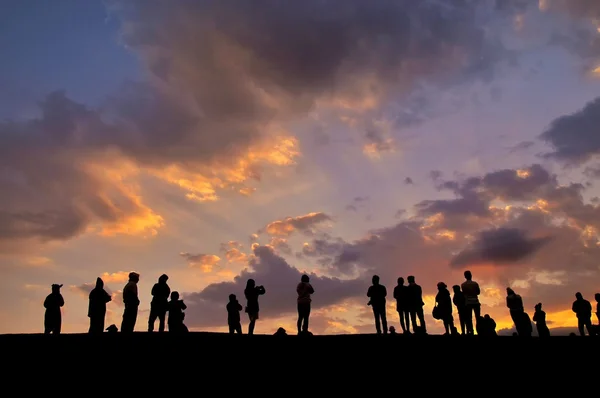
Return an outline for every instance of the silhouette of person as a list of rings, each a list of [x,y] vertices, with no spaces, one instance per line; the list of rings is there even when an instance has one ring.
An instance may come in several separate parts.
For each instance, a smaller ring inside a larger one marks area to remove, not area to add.
[[[248,334],[253,336],[256,320],[260,319],[259,318],[259,306],[258,297],[265,294],[267,292],[263,286],[256,286],[254,279],[248,279],[246,287],[244,291],[247,303],[245,310],[249,317],[250,323],[249,322]]]
[[[90,292],[89,297],[88,317],[90,318],[90,324],[88,333],[103,333],[104,329],[106,310],[106,304],[112,300],[111,295],[108,294],[104,288],[104,283],[102,279],[98,277],[96,280],[96,287]]]
[[[597,303],[596,308],[596,315],[598,322],[598,326],[600,326],[600,293],[596,293],[595,296],[594,296]]]
[[[168,320],[168,326],[169,332],[188,332],[188,328],[183,322],[185,317],[185,313],[183,312],[187,307],[185,303],[181,300],[178,291],[173,291],[170,296],[171,300],[167,302],[167,308],[166,308],[169,313]]]
[[[396,301],[396,309],[399,314],[400,324],[404,334],[410,333],[410,317],[407,304],[407,286],[404,285],[404,278],[400,277],[397,280],[398,283],[393,292],[393,296]]]
[[[585,332],[584,327],[587,328],[588,335],[593,336],[594,334],[591,321],[592,311],[592,307],[590,302],[584,299],[581,293],[577,291],[576,295],[576,299],[573,303],[572,307],[572,311],[576,314],[578,321],[578,326],[579,332],[581,336],[585,336]]]
[[[62,284],[51,284],[51,293],[46,298],[43,305],[45,309],[44,326],[44,334],[60,334],[61,332],[62,320],[61,309],[64,305],[64,299],[60,291]]]
[[[454,295],[452,301],[456,307],[459,319],[461,330],[461,335],[465,335],[466,329],[466,324],[467,312],[464,294],[462,292],[459,285],[454,285],[453,288]]]
[[[464,272],[465,281],[461,285],[461,289],[465,298],[465,325],[467,330],[467,334],[474,334],[473,323],[473,315],[476,321],[481,318],[481,306],[478,297],[480,293],[480,288],[478,283],[472,280],[472,276],[471,271],[468,270]]]
[[[497,336],[496,327],[497,326],[495,320],[491,318],[489,314],[485,314],[482,320],[479,320],[483,323],[484,327],[484,335],[489,336]]]
[[[121,332],[128,333],[133,333],[137,319],[138,309],[140,302],[138,296],[138,289],[137,284],[139,281],[139,274],[135,272],[131,272],[129,275],[129,280],[123,290],[123,299],[124,309],[121,327]]]
[[[297,324],[297,329],[299,335],[302,332],[308,332],[309,322],[309,318],[311,310],[311,294],[315,293],[311,284],[308,275],[302,275],[301,281],[297,286],[296,290],[298,295],[297,302],[298,317]]]
[[[523,311],[521,315],[521,332],[518,332],[519,336],[530,337],[532,336],[533,329],[531,319],[528,314],[524,311]]]
[[[381,285],[379,276],[375,275],[372,278],[372,284],[367,291],[367,295],[370,299],[368,303],[372,308],[375,320],[375,323],[377,334],[381,334],[383,326],[383,334],[388,334],[386,311],[386,301],[387,291],[384,285]]]
[[[168,279],[168,275],[164,274],[159,277],[158,282],[154,284],[151,293],[153,297],[151,305],[148,323],[148,332],[153,332],[156,319],[159,318],[159,332],[164,332],[165,328],[165,321],[168,304],[169,296],[171,292],[167,283]]]
[[[549,329],[546,323],[546,313],[542,309],[542,303],[537,303],[534,308],[535,310],[533,320],[535,322],[537,331],[539,337],[549,337],[550,333]]]
[[[452,313],[452,302],[451,298],[450,293],[447,288],[447,286],[444,282],[440,282],[437,284],[438,292],[435,298],[437,305],[439,316],[442,321],[444,325],[445,331],[444,335],[450,335],[454,328],[454,321]]]
[[[226,307],[228,315],[228,319],[229,333],[233,334],[237,332],[238,334],[242,334],[240,311],[242,310],[242,305],[239,303],[235,294],[229,294],[229,301]]]
[[[426,333],[426,327],[423,308],[424,304],[422,297],[422,288],[415,281],[415,277],[411,275],[407,277],[408,284],[407,289],[407,302],[411,320],[414,333],[418,332],[416,321],[417,317],[419,318],[419,326],[422,333]]]
[[[526,326],[524,323],[524,319],[523,314],[525,313],[523,303],[521,296],[515,293],[513,289],[507,287],[506,292],[507,290],[506,304],[518,334],[523,335],[526,330]]]

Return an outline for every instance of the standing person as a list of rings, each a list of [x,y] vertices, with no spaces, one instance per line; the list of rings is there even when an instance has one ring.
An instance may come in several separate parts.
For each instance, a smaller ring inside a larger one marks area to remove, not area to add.
[[[440,282],[437,284],[438,292],[435,298],[437,305],[437,311],[441,320],[442,320],[444,325],[445,331],[444,335],[450,335],[454,330],[454,320],[452,314],[452,301],[447,286],[444,282]]]
[[[465,335],[466,329],[466,320],[467,316],[466,311],[466,306],[464,294],[459,290],[461,289],[459,285],[454,285],[453,288],[454,295],[452,301],[456,307],[459,318],[460,325],[461,329],[461,335]]]
[[[399,314],[400,324],[404,334],[410,333],[410,318],[407,303],[407,286],[404,285],[404,278],[400,276],[397,280],[398,285],[394,288],[393,295],[394,299],[396,299],[396,307]]]
[[[413,327],[413,332],[418,333],[416,321],[418,316],[419,322],[419,327],[422,333],[426,333],[427,330],[425,321],[423,308],[424,304],[422,296],[422,289],[420,285],[416,284],[415,277],[411,275],[407,277],[408,282],[407,291],[408,307],[409,305],[410,316]]]
[[[235,294],[229,294],[229,301],[226,307],[228,315],[228,319],[229,333],[233,335],[236,331],[238,334],[242,334],[242,329],[241,325],[240,312],[242,308],[241,304],[239,303]]]
[[[596,315],[598,322],[598,326],[600,326],[600,293],[596,293],[595,296],[596,304]]]
[[[259,306],[258,297],[265,294],[266,292],[265,288],[262,285],[258,287],[253,279],[248,279],[246,287],[244,291],[245,296],[247,301],[245,312],[248,313],[249,319],[250,320],[248,332],[249,335],[253,335],[254,330],[256,321],[259,319]]]
[[[138,289],[137,285],[140,275],[134,271],[129,274],[129,280],[123,290],[123,301],[124,307],[123,318],[121,326],[121,332],[128,333],[133,333],[137,319],[139,305],[140,303],[138,296]]]
[[[297,324],[297,329],[299,335],[302,332],[308,332],[309,322],[309,318],[311,310],[311,294],[315,293],[311,284],[308,275],[304,274],[301,278],[301,282],[297,286],[296,290],[298,295],[297,302],[298,317]]]
[[[526,334],[527,330],[527,326],[525,320],[524,313],[525,315],[523,302],[521,296],[515,293],[513,289],[507,287],[506,292],[507,290],[506,304],[516,329],[518,335],[522,335]]]
[[[465,298],[465,315],[466,317],[465,322],[467,330],[467,334],[474,334],[473,321],[473,315],[474,315],[476,322],[481,318],[481,306],[478,297],[480,294],[480,288],[478,283],[472,280],[472,273],[468,270],[464,272],[465,281],[460,285]]]
[[[584,327],[587,328],[588,335],[593,336],[594,334],[592,326],[591,318],[592,314],[592,307],[590,302],[584,299],[581,293],[577,291],[576,295],[576,299],[573,303],[572,307],[572,311],[576,314],[578,321],[578,326],[579,332],[581,336],[585,336],[585,332]]]
[[[533,318],[533,322],[535,322],[539,337],[549,337],[550,335],[549,329],[546,323],[546,313],[542,309],[542,303],[537,303],[534,308],[535,310]]]
[[[111,295],[107,293],[104,287],[104,283],[102,279],[97,277],[95,288],[90,292],[89,297],[88,317],[90,318],[90,325],[88,333],[103,333],[105,324],[106,306],[112,299]]]
[[[384,285],[379,284],[380,279],[378,275],[374,275],[372,278],[372,286],[369,287],[367,295],[370,299],[367,305],[371,305],[374,315],[377,334],[382,334],[382,328],[384,334],[388,334],[386,311],[386,301],[387,291]]]
[[[46,310],[44,320],[44,334],[60,334],[61,332],[62,318],[61,309],[64,305],[64,299],[60,291],[62,284],[51,284],[51,293],[46,298],[43,304]]]
[[[156,319],[159,318],[159,332],[164,332],[165,328],[165,321],[169,297],[171,293],[170,288],[167,283],[168,279],[168,275],[164,274],[159,277],[158,282],[153,287],[151,293],[153,297],[151,304],[150,313],[148,323],[148,332],[153,332]]]

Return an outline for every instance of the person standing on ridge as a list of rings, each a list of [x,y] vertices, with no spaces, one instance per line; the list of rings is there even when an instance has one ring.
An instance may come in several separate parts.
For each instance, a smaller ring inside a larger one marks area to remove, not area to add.
[[[398,285],[394,288],[393,295],[394,299],[396,299],[396,307],[399,314],[400,324],[404,334],[410,334],[410,315],[407,304],[407,286],[404,285],[404,278],[400,276],[397,280]]]
[[[140,275],[134,271],[129,274],[129,280],[123,290],[123,301],[124,307],[123,318],[121,326],[121,332],[128,333],[133,333],[137,319],[139,305],[140,303],[138,295],[138,289],[137,285]]]
[[[472,280],[472,273],[468,270],[464,272],[465,281],[460,285],[465,298],[465,314],[466,318],[465,321],[467,330],[467,334],[474,334],[473,321],[473,315],[474,315],[476,322],[481,318],[481,306],[478,297],[480,294],[480,288],[478,283]]]
[[[90,318],[90,325],[88,333],[103,333],[105,324],[106,306],[112,299],[111,295],[104,289],[104,283],[102,279],[97,277],[95,288],[90,292],[89,297],[88,317]]]
[[[250,320],[248,331],[248,335],[253,335],[254,330],[256,321],[259,319],[259,306],[258,297],[265,294],[267,292],[263,286],[256,286],[255,279],[248,279],[246,287],[244,291],[245,296],[247,301],[245,311],[248,315]]]
[[[418,316],[419,322],[419,328],[424,335],[427,332],[423,308],[424,304],[422,296],[422,289],[420,285],[416,284],[415,277],[411,275],[407,277],[408,284],[407,289],[407,298],[411,321],[413,326],[413,331],[418,334],[418,330],[416,320]]]
[[[302,332],[308,332],[309,322],[309,318],[311,310],[311,294],[315,293],[311,284],[308,275],[304,274],[301,278],[301,282],[297,286],[296,290],[298,295],[297,302],[298,317],[297,324],[297,329],[299,335]]]
[[[153,297],[151,305],[148,323],[148,332],[153,332],[156,319],[159,318],[159,332],[165,332],[165,324],[166,314],[168,307],[168,301],[171,293],[170,288],[167,283],[168,279],[168,275],[164,274],[159,277],[158,282],[153,287],[151,293]]]
[[[64,299],[60,291],[62,284],[51,284],[51,293],[46,298],[44,302],[45,311],[44,324],[44,334],[60,334],[61,332],[62,319],[61,308],[65,305]]]
[[[377,334],[382,334],[382,328],[384,335],[388,333],[386,310],[386,301],[387,291],[384,285],[379,284],[380,280],[379,275],[374,275],[372,278],[372,286],[369,287],[367,295],[370,299],[368,305],[372,306]]]
[[[572,307],[572,311],[576,314],[578,321],[578,326],[579,332],[581,336],[585,336],[585,332],[584,328],[587,328],[588,333],[589,337],[594,335],[591,319],[592,315],[592,307],[590,302],[584,299],[581,293],[577,291],[576,295],[576,299],[573,303]]]

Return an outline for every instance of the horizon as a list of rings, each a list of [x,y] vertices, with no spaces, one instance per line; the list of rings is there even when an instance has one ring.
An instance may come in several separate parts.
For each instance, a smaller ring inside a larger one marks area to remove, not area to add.
[[[271,334],[279,327],[296,330],[296,286],[304,272],[310,275],[314,290],[309,329],[316,335],[376,333],[366,294],[374,273],[387,288],[387,324],[401,330],[392,293],[397,278],[414,275],[423,292],[428,333],[441,335],[444,325],[431,317],[437,283],[461,284],[468,268],[481,288],[482,314],[490,314],[503,334],[514,329],[505,301],[508,286],[522,296],[528,314],[541,302],[551,331],[577,330],[577,319],[571,309],[577,291],[596,308],[594,294],[600,292],[600,2],[589,0],[485,0],[459,3],[448,0],[402,1],[291,2],[234,0],[216,2],[95,0],[31,1],[7,1],[0,16],[0,50],[6,61],[0,64],[0,333],[43,333],[44,301],[53,283],[63,284],[62,333],[86,333],[88,294],[100,276],[113,299],[108,305],[106,324],[120,325],[123,308],[121,294],[130,271],[139,272],[140,309],[135,331],[147,331],[151,287],[164,272],[187,305],[185,322],[191,331],[227,332],[226,304],[232,292],[243,305],[245,280],[252,278],[266,289],[255,334]],[[242,312],[242,329],[247,332],[248,316]]]

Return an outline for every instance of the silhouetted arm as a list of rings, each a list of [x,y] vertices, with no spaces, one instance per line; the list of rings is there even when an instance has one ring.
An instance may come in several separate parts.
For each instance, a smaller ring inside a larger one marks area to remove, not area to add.
[[[387,290],[384,285],[382,289],[383,297],[387,297]]]
[[[166,298],[168,299],[170,295],[171,291],[170,287],[166,286]]]
[[[242,305],[238,303],[237,306],[238,311],[241,311],[243,309]]]
[[[62,295],[60,293],[58,296],[58,303],[60,307],[64,306],[65,302],[64,304],[64,299]]]
[[[182,301],[181,302],[181,307],[183,310],[187,309],[187,308],[186,304]]]
[[[266,289],[262,286],[258,287],[257,286],[257,291],[258,295],[264,295],[266,293]]]
[[[475,295],[480,295],[481,291],[480,290],[479,284],[477,283],[475,283]]]
[[[572,309],[573,312],[576,313],[577,313],[577,302],[573,302]]]
[[[399,294],[398,289],[396,288],[394,288],[393,293],[393,298],[397,300],[399,297],[398,298]]]
[[[158,284],[154,284],[151,291],[151,295],[154,296],[155,296],[157,292]]]
[[[314,294],[314,289],[311,284],[308,285],[309,289],[309,292],[310,294]]]
[[[112,299],[111,295],[109,294],[107,293],[109,292],[104,291],[105,297],[105,302],[107,302],[107,303],[111,301]]]
[[[45,300],[43,305],[45,306],[43,307],[47,309],[49,307],[50,301],[50,296],[47,296]]]

